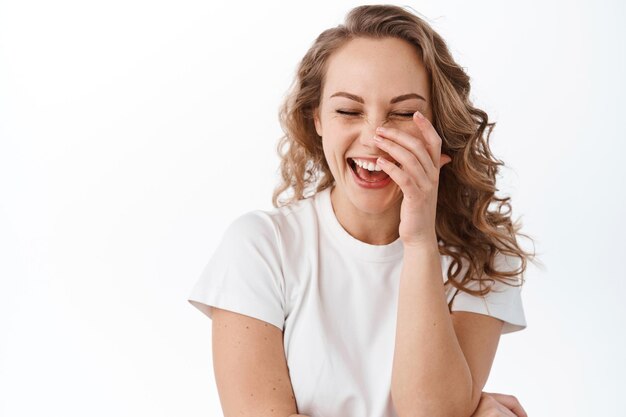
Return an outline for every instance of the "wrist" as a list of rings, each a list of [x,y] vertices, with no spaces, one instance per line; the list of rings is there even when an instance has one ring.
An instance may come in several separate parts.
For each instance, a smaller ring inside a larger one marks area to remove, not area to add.
[[[419,264],[423,264],[427,259],[440,259],[439,247],[436,241],[430,242],[423,241],[425,242],[416,243],[408,245],[405,245],[403,253],[403,260],[406,265],[415,263]]]
[[[438,252],[439,248],[439,244],[436,235],[432,235],[430,236],[421,238],[421,239],[410,241],[412,242],[403,242],[404,250],[407,251],[414,251],[435,250]]]

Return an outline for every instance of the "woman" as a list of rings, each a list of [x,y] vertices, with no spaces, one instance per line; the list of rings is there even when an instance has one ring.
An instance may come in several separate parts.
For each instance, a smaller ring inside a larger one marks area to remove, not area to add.
[[[274,191],[272,211],[255,210],[239,217],[230,225],[188,300],[212,319],[213,359],[219,395],[225,415],[340,417],[527,415],[514,397],[483,392],[501,334],[521,330],[526,327],[520,292],[528,255],[517,244],[518,227],[500,209],[510,198],[495,198],[497,165],[486,142],[494,124],[469,102],[469,78],[452,58],[443,40],[423,20],[402,8],[393,6],[360,6],[348,13],[345,24],[322,32],[300,63],[292,90],[280,113],[285,134],[279,145],[283,183]],[[279,205],[278,196],[289,189],[293,195]],[[498,204],[498,211],[488,210],[493,202]]]

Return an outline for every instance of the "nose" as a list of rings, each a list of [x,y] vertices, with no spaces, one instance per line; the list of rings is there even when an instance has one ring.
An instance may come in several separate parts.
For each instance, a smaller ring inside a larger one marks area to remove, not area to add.
[[[376,128],[384,125],[386,121],[384,116],[371,116],[369,117],[365,116],[362,125],[360,134],[359,141],[362,145],[374,151],[374,153],[380,153],[380,149],[372,143],[372,139],[376,134]]]

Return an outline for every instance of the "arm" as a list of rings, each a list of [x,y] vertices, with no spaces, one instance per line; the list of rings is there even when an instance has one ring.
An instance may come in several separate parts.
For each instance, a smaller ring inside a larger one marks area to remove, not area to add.
[[[213,311],[212,328],[213,363],[217,386],[224,417],[266,416],[271,417],[292,417],[298,413],[284,353],[282,331],[275,326],[254,318],[226,310],[211,307]]]
[[[467,312],[457,312],[449,313],[443,284],[437,241],[433,239],[418,245],[405,246],[403,267],[400,280],[395,346],[392,373],[392,400],[400,417],[424,416],[433,417],[470,417],[477,406],[496,351],[503,322],[490,316]]]

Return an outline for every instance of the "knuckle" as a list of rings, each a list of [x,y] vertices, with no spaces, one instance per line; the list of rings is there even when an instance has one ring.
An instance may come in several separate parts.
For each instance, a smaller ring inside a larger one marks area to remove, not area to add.
[[[418,151],[426,149],[425,145],[422,141],[412,142],[413,149],[416,151]]]
[[[388,126],[383,129],[385,129],[384,132],[389,135],[397,135],[398,131],[396,128],[389,126]]]
[[[487,406],[491,408],[492,407],[494,407],[497,403],[497,401],[491,396],[486,395],[481,401],[482,402]]]
[[[496,401],[496,399],[490,396],[485,399],[485,400],[489,405],[493,405],[498,403],[498,401]]]

